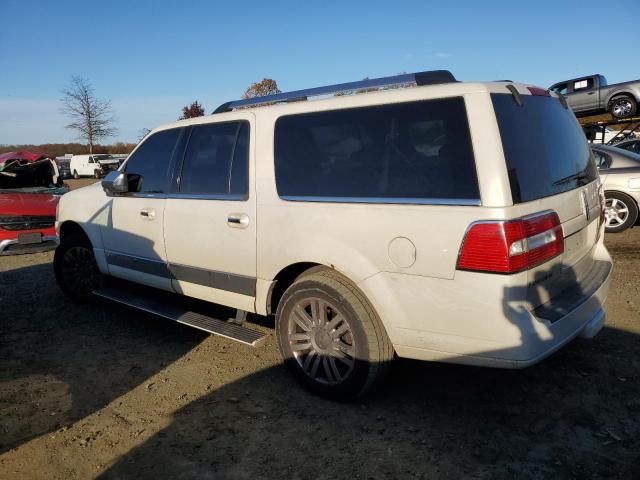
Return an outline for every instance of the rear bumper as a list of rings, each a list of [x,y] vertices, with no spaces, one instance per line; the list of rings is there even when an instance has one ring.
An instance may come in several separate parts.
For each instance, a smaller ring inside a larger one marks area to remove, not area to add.
[[[518,299],[522,294],[520,288],[504,286],[505,277],[486,274],[479,283],[477,274],[461,272],[454,281],[448,281],[384,274],[367,279],[361,286],[381,316],[398,356],[413,359],[512,369],[524,368],[539,362],[578,336],[592,338],[600,331],[604,323],[605,314],[603,306],[608,294],[612,268],[612,261],[604,245],[600,242],[593,251],[594,265],[589,282],[581,281],[581,296],[570,290],[560,294],[550,302],[532,311],[522,307]]]

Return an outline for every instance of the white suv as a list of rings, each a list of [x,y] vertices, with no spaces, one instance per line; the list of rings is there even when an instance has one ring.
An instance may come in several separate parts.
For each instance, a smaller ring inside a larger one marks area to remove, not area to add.
[[[275,316],[275,329],[282,355],[299,381],[322,395],[345,399],[361,395],[381,379],[394,357],[519,369],[540,361],[576,336],[592,337],[602,328],[612,261],[603,243],[602,198],[598,174],[584,134],[562,97],[543,89],[509,82],[459,83],[448,72],[436,71],[338,85],[222,104],[212,115],[169,124],[153,130],[129,157],[126,163],[102,182],[64,195],[60,201],[57,226],[61,241],[54,263],[59,286],[75,300],[87,300],[97,294],[253,345],[262,335],[241,325],[245,312]],[[130,289],[105,286],[105,280],[113,277],[238,309],[237,323],[229,323],[167,304],[166,297],[151,299]]]

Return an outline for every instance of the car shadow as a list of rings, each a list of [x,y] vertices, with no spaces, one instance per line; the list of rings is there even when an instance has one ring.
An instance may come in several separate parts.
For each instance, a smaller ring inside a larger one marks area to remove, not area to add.
[[[1,272],[0,277],[0,384],[0,453],[13,448],[35,437],[55,430],[97,411],[184,355],[206,338],[206,334],[129,309],[119,308],[107,308],[103,305],[75,305],[65,298],[56,284],[50,263]],[[41,405],[40,396],[54,397],[53,404]],[[116,383],[104,381],[107,375],[118,378]],[[132,356],[132,352],[140,352],[137,360]]]

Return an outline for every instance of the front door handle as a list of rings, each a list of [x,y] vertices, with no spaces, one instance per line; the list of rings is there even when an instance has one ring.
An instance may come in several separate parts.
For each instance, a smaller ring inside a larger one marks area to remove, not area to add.
[[[235,228],[239,228],[243,229],[248,227],[249,223],[249,216],[243,213],[232,213],[228,215],[227,222],[228,226]]]
[[[155,210],[150,208],[144,208],[140,210],[140,215],[145,219],[149,220],[153,220],[155,217]]]

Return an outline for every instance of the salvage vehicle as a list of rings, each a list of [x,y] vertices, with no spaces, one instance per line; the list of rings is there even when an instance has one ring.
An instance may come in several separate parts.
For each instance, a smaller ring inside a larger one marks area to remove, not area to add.
[[[27,253],[50,250],[56,247],[58,238],[55,229],[55,219],[56,209],[60,196],[68,191],[59,176],[55,161],[41,154],[22,151],[0,155],[0,255]]]
[[[603,242],[602,197],[597,169],[582,129],[562,97],[538,87],[508,82],[459,83],[449,71],[433,71],[360,81],[227,102],[211,114],[158,127],[142,140],[118,172],[110,172],[101,182],[63,196],[56,222],[61,242],[55,253],[54,271],[62,291],[74,301],[85,302],[100,296],[250,345],[257,345],[265,335],[248,327],[246,312],[273,317],[278,344],[286,365],[303,385],[324,396],[345,400],[365,394],[384,377],[395,357],[493,367],[520,368],[535,364],[576,337],[593,338],[603,326],[612,262]],[[238,309],[233,323],[192,309],[166,295],[139,294],[112,277]]]
[[[602,112],[609,112],[614,118],[623,118],[630,117],[636,114],[638,104],[640,100],[640,80],[636,80],[627,82],[608,85],[606,79],[603,75],[598,74],[569,80],[554,84],[549,89],[565,97],[567,102],[576,115],[583,115]]]
[[[75,179],[86,176],[90,176],[96,178],[100,178],[107,173],[118,169],[120,165],[119,160],[107,154],[94,154],[92,155],[72,155],[70,162],[70,168],[72,175]]]
[[[640,200],[640,155],[631,152],[617,147],[602,145],[594,145],[592,148],[598,168],[599,168],[605,196],[605,228],[606,232],[616,233],[621,232],[635,225],[638,219]]]

